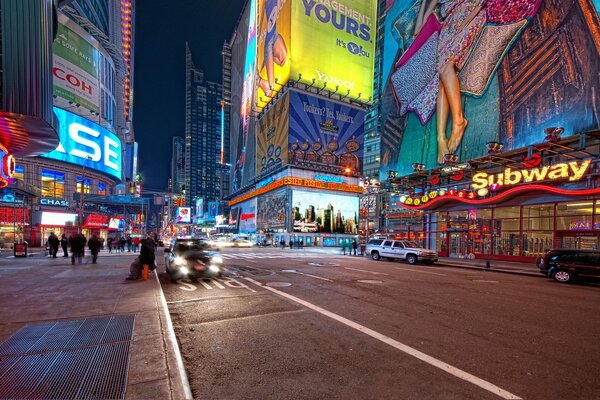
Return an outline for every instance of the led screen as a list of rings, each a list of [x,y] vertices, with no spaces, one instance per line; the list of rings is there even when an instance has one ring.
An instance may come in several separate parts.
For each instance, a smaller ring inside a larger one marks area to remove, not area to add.
[[[239,233],[251,233],[256,232],[257,225],[256,224],[256,216],[257,200],[258,199],[254,198],[239,205],[239,221],[238,223]]]
[[[381,122],[382,132],[381,155],[381,179],[385,179],[388,171],[396,171],[401,175],[412,173],[412,163],[424,164],[427,169],[437,168],[448,155],[456,155],[462,161],[488,155],[488,142],[496,142],[508,151],[544,142],[546,128],[558,127],[564,129],[563,137],[598,128],[600,103],[595,100],[598,92],[598,71],[600,67],[598,1],[538,0],[439,1],[389,0],[386,5],[382,70]]]
[[[179,223],[190,223],[191,221],[191,207],[177,207],[176,212],[176,221]]]
[[[44,211],[42,213],[41,225],[52,226],[64,226],[68,223],[74,224],[77,219],[77,214],[64,213],[60,213]]]
[[[286,226],[286,212],[289,206],[286,188],[268,192],[268,193],[259,197],[257,204],[257,227],[262,230],[277,229],[284,229]]]
[[[54,112],[58,120],[60,145],[54,150],[41,156],[81,166],[104,173],[119,180],[122,178],[122,147],[120,139],[113,133],[94,123],[77,115],[54,106]]]
[[[294,232],[305,232],[342,233],[353,234],[357,233],[359,197],[353,196],[294,190],[292,196],[292,218],[293,223],[292,227]]]

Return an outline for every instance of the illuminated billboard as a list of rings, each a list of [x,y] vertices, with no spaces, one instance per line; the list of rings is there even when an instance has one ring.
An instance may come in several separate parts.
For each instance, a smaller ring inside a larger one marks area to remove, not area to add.
[[[346,0],[342,2],[335,1],[295,0],[292,5],[291,26],[291,79],[341,94],[353,99],[371,102],[373,93],[373,78],[377,15],[377,0]]]
[[[291,34],[290,30],[291,0],[258,0],[257,18],[257,64],[256,103],[258,110],[262,109],[289,79],[291,62],[289,51]]]
[[[257,199],[255,198],[248,201],[244,202],[239,205],[239,210],[238,223],[239,233],[252,233],[256,232],[257,224],[256,214],[257,212]]]
[[[100,57],[97,41],[93,37],[63,15],[59,13],[59,20],[56,37],[53,43],[53,93],[55,100],[61,100],[64,105],[76,104],[80,106],[84,115],[100,113],[99,63]]]
[[[286,212],[288,209],[288,203],[287,190],[284,188],[278,190],[272,191],[258,198],[257,205],[257,228],[261,230],[276,229],[285,229],[286,225]]]
[[[190,223],[191,221],[191,207],[177,207],[176,212],[176,221],[179,223]]]
[[[48,226],[65,226],[68,224],[74,225],[77,219],[77,214],[69,213],[61,213],[55,212],[43,211],[41,219],[41,225]]]
[[[409,0],[389,0],[387,4],[384,32],[382,72],[382,102],[381,179],[385,179],[388,171],[397,171],[401,176],[412,173],[412,163],[424,164],[426,169],[438,168],[448,153],[464,161],[488,155],[486,143],[495,141],[508,151],[544,142],[545,128],[564,127],[563,137],[597,129],[600,104],[594,100],[598,87],[597,72],[600,68],[600,19],[598,15],[599,1],[490,0],[467,13],[470,1],[439,2],[436,7],[428,7],[432,2]]]
[[[333,102],[301,92],[290,91],[290,100],[288,154],[288,163],[322,171],[342,173],[349,167],[353,175],[361,173],[364,149],[364,112],[341,103]]]
[[[297,190],[293,190],[292,195],[292,206],[291,211],[292,229],[296,232],[310,232],[336,233],[357,234],[359,204],[359,197],[344,195],[319,192],[313,192]]]
[[[256,173],[259,174],[276,168],[283,165],[287,164],[288,152],[287,154],[288,140],[289,104],[289,93],[286,93],[283,98],[273,105],[258,122],[257,133],[257,154]]]
[[[122,176],[122,147],[120,139],[114,134],[106,129],[82,117],[54,106],[54,112],[58,122],[60,144],[56,149],[40,156],[73,164],[104,173],[121,181]]]

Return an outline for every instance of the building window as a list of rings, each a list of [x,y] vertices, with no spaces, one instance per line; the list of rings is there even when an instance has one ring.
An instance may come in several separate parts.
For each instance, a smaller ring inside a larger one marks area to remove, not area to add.
[[[104,182],[100,181],[98,183],[98,194],[101,195],[106,195],[106,184]]]
[[[65,185],[65,174],[57,171],[41,169],[42,191],[42,197],[47,197],[60,199],[64,199]]]
[[[87,177],[83,179],[84,194],[85,193],[91,193],[91,179]],[[81,193],[81,190],[82,176],[77,176],[76,192]]]
[[[25,171],[24,166],[20,165],[16,165],[15,168],[14,174],[13,175],[13,179],[17,180],[24,181],[24,173]]]

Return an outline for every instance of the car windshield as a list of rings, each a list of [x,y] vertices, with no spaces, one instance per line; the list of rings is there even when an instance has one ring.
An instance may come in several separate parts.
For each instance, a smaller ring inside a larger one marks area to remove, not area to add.
[[[410,248],[420,248],[420,247],[416,242],[410,241],[404,241],[404,243],[405,247]]]
[[[177,241],[174,248],[174,253],[180,253],[185,252],[191,250],[203,250],[207,248],[206,242],[202,240],[187,240],[185,241]]]

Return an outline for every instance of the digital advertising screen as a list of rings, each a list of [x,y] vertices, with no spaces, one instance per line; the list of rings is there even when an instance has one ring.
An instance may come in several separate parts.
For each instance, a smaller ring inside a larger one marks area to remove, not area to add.
[[[256,232],[257,226],[257,221],[256,217],[257,209],[257,198],[252,199],[247,201],[239,204],[239,212],[238,223],[239,233],[251,233]]]
[[[350,167],[354,174],[362,173],[362,169],[364,149],[364,112],[356,108],[303,93],[294,91],[289,91],[290,99],[288,151],[288,164],[298,165],[317,170],[330,171],[332,166],[337,166],[340,170]]]
[[[301,82],[314,85],[320,88],[366,102],[371,102],[373,94],[373,78],[377,16],[377,0],[346,0],[342,2],[333,1],[297,0],[292,3],[291,28],[292,41],[290,46],[292,59],[290,78]]]
[[[176,212],[176,219],[177,223],[190,223],[191,221],[191,207],[177,207]]]
[[[262,118],[258,121],[257,134],[257,157],[256,170],[257,174],[271,170],[281,166],[287,164],[288,154],[287,150],[288,146],[289,103],[289,91],[268,110]]]
[[[293,190],[292,195],[291,215],[293,232],[315,232],[332,233],[353,234],[357,233],[359,209],[359,197],[319,192],[314,192],[297,190]]]
[[[460,160],[469,160],[487,155],[487,142],[498,142],[508,151],[544,142],[544,129],[558,127],[564,129],[563,137],[597,129],[600,103],[593,99],[598,87],[597,72],[600,68],[600,20],[598,13],[599,1],[574,2],[565,0],[490,0],[485,2],[453,1],[438,2],[436,7],[427,7],[430,2],[410,0],[390,0],[386,2],[382,71],[382,100],[381,179],[385,179],[388,171],[396,171],[401,175],[412,173],[412,163],[422,163],[429,169],[438,168],[446,154],[458,155]],[[483,4],[471,13],[466,24],[465,13],[471,3]]]
[[[53,44],[53,95],[66,105],[73,104],[79,104],[82,111],[86,115],[91,113],[100,114],[99,63],[100,57],[99,50],[93,45],[97,42],[94,38],[63,15],[59,13],[59,22],[57,26],[57,34]]]
[[[75,224],[78,216],[77,214],[67,213],[62,213],[43,211],[41,221],[41,225],[48,226],[64,226],[68,223]]]
[[[287,190],[285,188],[269,192],[259,197],[257,203],[257,228],[261,230],[274,229],[285,229],[286,225],[286,212],[289,207],[288,203]]]
[[[260,111],[287,82],[290,76],[291,59],[289,50],[291,45],[290,21],[292,0],[257,0],[257,36],[256,45],[257,63],[256,106]]]
[[[122,146],[121,141],[116,135],[104,128],[84,118],[60,108],[54,107],[54,113],[58,122],[60,143],[57,149],[40,156],[73,164],[104,173],[118,180],[122,179]]]

